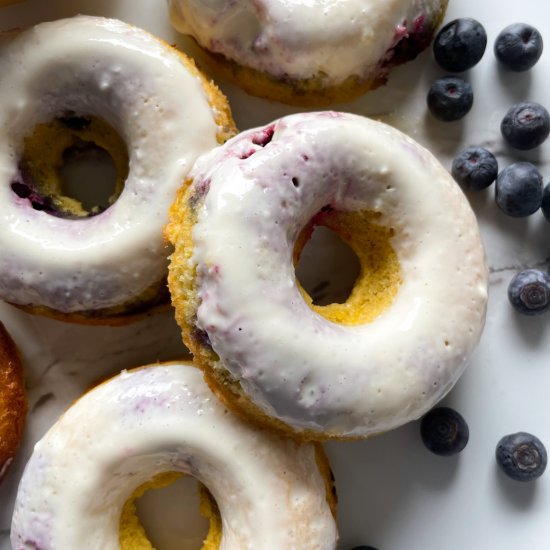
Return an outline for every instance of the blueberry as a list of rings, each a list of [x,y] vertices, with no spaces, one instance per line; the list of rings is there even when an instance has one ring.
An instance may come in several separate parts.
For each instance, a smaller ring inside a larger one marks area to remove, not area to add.
[[[482,58],[486,48],[487,42],[487,35],[483,26],[476,20],[469,18],[461,18],[452,21],[443,27],[436,36],[433,46],[433,50],[436,61],[444,70],[454,72],[460,72],[468,70],[477,64]]]
[[[371,546],[368,546],[363,545],[352,548],[351,550],[377,550],[377,549]]]
[[[460,184],[464,189],[471,190],[483,190],[494,182],[498,173],[498,164],[496,159],[493,154],[484,148],[476,147],[470,147],[461,151],[452,163],[451,173],[456,182]]]
[[[513,147],[520,150],[525,150],[532,149],[540,145],[546,140],[550,133],[550,116],[547,110],[540,104],[533,102],[522,102],[512,106],[503,119],[501,125],[501,132],[505,140]]]
[[[438,119],[444,121],[453,121],[463,118],[470,110],[473,104],[473,93],[471,85],[459,77],[448,76],[440,79],[433,83],[429,91],[427,101],[428,107],[433,116]]]
[[[538,478],[543,474],[547,464],[547,455],[546,450],[542,442],[535,436],[531,434],[523,432],[519,432],[503,437],[498,443],[496,449],[496,460],[503,472],[511,478],[518,481],[529,481]]]
[[[550,275],[542,271],[535,269],[527,269],[516,274],[509,284],[508,291],[508,297],[510,302],[517,311],[523,314],[532,316],[541,314],[547,311],[550,307]]]
[[[550,184],[547,184],[545,188],[544,188],[542,201],[541,208],[544,215],[547,220],[550,221]]]
[[[436,455],[445,456],[450,456],[461,452],[465,447],[469,438],[469,429],[467,424],[463,417],[455,410],[447,407],[438,407],[428,412],[422,419],[420,428],[422,441],[427,448]]]
[[[521,23],[515,23],[505,28],[498,36],[495,42],[494,49],[495,56],[502,65],[509,70],[521,72],[526,71],[533,67],[542,55],[543,47],[543,40],[539,31],[535,28],[527,24]]]
[[[506,214],[515,217],[524,217],[533,213],[539,209],[542,203],[543,187],[543,181],[540,173],[535,166],[527,162],[517,162],[507,167],[501,171],[497,178],[495,189],[495,200],[498,207]]]

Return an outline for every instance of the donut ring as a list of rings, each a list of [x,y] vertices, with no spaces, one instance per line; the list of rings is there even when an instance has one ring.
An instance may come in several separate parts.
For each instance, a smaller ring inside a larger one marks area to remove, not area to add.
[[[398,0],[371,2],[343,0],[236,0],[229,3],[224,0],[169,0],[171,22],[178,31],[191,36],[206,51],[207,59],[217,70],[252,94],[296,105],[312,106],[351,100],[368,91],[385,83],[391,68],[413,59],[428,46],[446,11],[448,0]]]
[[[168,300],[165,284],[167,250],[161,234],[168,208],[196,157],[216,146],[235,131],[226,99],[213,84],[205,80],[191,60],[148,33],[119,21],[96,17],[81,16],[38,25],[30,29],[4,34],[0,46],[0,95],[4,104],[0,116],[0,246],[3,252],[0,262],[0,297],[27,310],[71,321],[119,324]],[[77,145],[90,142],[111,150],[116,165],[127,163],[128,176],[117,200],[103,212],[85,212],[64,196],[55,172],[62,161],[64,139]]]
[[[23,375],[23,370],[16,347],[3,325],[0,322],[0,481],[3,479],[19,447],[23,431],[27,406]]]
[[[269,550],[274,548],[331,550],[335,548],[337,533],[333,514],[334,498],[330,490],[329,469],[319,446],[300,444],[252,427],[228,412],[214,397],[204,382],[201,372],[189,363],[153,366],[123,373],[89,392],[67,411],[36,446],[19,486],[11,528],[11,544],[18,550],[39,548],[45,550],[67,548],[115,550],[119,548],[119,523],[124,505],[136,488],[163,472],[182,472],[193,476],[206,486],[215,499],[224,523],[220,547],[238,550],[253,548]],[[78,476],[78,482],[70,482],[70,474]],[[206,540],[215,540],[215,533]]]
[[[183,337],[213,387],[224,399],[250,417],[300,437],[316,439],[366,437],[418,418],[447,393],[463,371],[484,326],[487,295],[487,268],[475,217],[463,193],[436,159],[411,139],[389,126],[351,114],[325,112],[287,116],[268,126],[244,132],[196,162],[191,185],[179,193],[166,234],[175,246],[170,265],[169,285]],[[312,223],[331,226],[355,250],[363,266],[354,289],[345,303],[312,308],[296,280],[292,259],[300,233]]]

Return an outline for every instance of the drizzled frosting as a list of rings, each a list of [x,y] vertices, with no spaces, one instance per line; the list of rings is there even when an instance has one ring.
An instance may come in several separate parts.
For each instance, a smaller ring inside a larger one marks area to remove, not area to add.
[[[197,156],[216,146],[217,129],[213,113],[199,79],[184,67],[175,51],[145,32],[115,20],[82,16],[38,25],[22,32],[5,35],[0,45],[0,219],[0,297],[15,304],[45,306],[64,313],[113,307],[135,298],[165,276],[167,251],[162,238],[162,229],[170,203]],[[108,210],[94,217],[78,220],[64,219],[33,208],[30,200],[12,192],[11,185],[20,183],[22,176],[18,164],[21,157],[24,139],[36,127],[68,112],[103,118],[113,126],[126,142],[129,154],[129,175],[121,196]]]
[[[37,549],[46,550],[77,548],[84,550],[119,550],[118,529],[122,507],[136,488],[159,473],[166,471],[182,472],[194,476],[206,485],[215,498],[223,520],[222,550],[304,550],[334,550],[336,543],[336,526],[326,499],[326,487],[316,463],[316,451],[313,445],[302,445],[253,428],[228,412],[216,399],[205,384],[198,369],[185,364],[145,368],[122,374],[88,393],[69,409],[36,446],[22,479],[16,501],[11,533],[13,550]]]
[[[462,192],[434,157],[410,138],[386,125],[354,115],[328,112],[292,115],[268,127],[244,132],[219,149],[200,158],[193,171],[194,183],[189,193],[205,194],[192,235],[198,297],[197,328],[205,333],[219,360],[216,366],[227,370],[238,380],[247,396],[265,413],[286,423],[294,430],[333,436],[363,436],[393,428],[422,415],[452,387],[466,366],[466,362],[479,339],[484,324],[487,294],[487,276],[484,254],[474,214]],[[311,310],[299,292],[291,257],[298,234],[311,218],[327,205],[338,211],[366,211],[379,213],[379,224],[392,229],[391,245],[398,257],[402,282],[392,304],[372,322],[346,326],[330,322]]]
[[[351,75],[366,79],[377,76],[383,64],[391,60],[391,51],[399,41],[411,35],[425,32],[425,26],[433,25],[447,3],[441,0],[296,0],[168,0],[172,23],[178,31],[191,35],[205,48],[235,61],[240,64],[269,74],[280,79],[306,79],[317,76],[327,84],[339,84]]]

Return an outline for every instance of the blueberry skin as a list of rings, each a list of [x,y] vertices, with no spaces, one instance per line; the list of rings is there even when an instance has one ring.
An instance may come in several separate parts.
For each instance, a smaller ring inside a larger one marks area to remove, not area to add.
[[[513,307],[520,313],[531,316],[539,315],[544,313],[550,309],[550,275],[542,271],[535,269],[527,269],[516,274],[511,281],[508,288],[508,298]]]
[[[533,102],[522,102],[512,106],[508,111],[501,123],[501,133],[505,140],[513,147],[520,150],[527,150],[532,149],[540,145],[547,139],[550,134],[550,116],[547,110],[540,104]]]
[[[427,448],[433,453],[440,456],[452,456],[462,451],[468,442],[469,438],[469,429],[467,424],[463,417],[456,411],[448,407],[440,407],[430,410],[422,419],[420,429],[422,441]]]
[[[487,35],[483,26],[476,20],[469,18],[462,18],[451,21],[440,30],[435,39],[433,45],[433,49],[435,60],[444,70],[452,72],[460,72],[468,70],[477,64],[483,56],[487,45]]]
[[[470,147],[461,151],[453,161],[451,171],[453,177],[465,190],[481,190],[486,188],[494,182],[498,174],[498,163],[494,155],[486,149],[479,147]]]
[[[517,162],[503,169],[498,176],[495,187],[495,200],[498,207],[506,214],[513,217],[524,217],[532,214],[540,208],[542,202],[543,188],[543,181],[542,176],[535,166],[527,162]]]
[[[495,454],[497,463],[504,473],[511,478],[518,481],[529,481],[538,478],[544,473],[547,463],[547,453],[544,445],[537,437],[531,434],[523,432],[520,432],[503,437],[498,443]]]
[[[541,209],[545,218],[549,221],[550,221],[550,183],[545,186],[543,193],[543,197],[542,200]]]
[[[443,121],[454,121],[463,118],[470,110],[473,104],[473,91],[471,85],[459,77],[449,76],[440,79],[433,83],[429,91],[427,99],[428,108],[434,117]]]
[[[513,71],[522,72],[531,69],[537,62],[541,56],[543,51],[543,40],[539,31],[530,25],[522,23],[515,23],[505,28],[498,36],[495,42],[494,51],[497,60],[506,68]]]

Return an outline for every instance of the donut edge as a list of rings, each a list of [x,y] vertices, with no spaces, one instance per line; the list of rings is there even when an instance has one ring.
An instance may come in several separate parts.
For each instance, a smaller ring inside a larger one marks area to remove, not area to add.
[[[24,372],[18,349],[3,324],[0,321],[0,449],[0,483],[5,476],[9,467],[13,461],[20,446],[28,407],[24,381]]]

